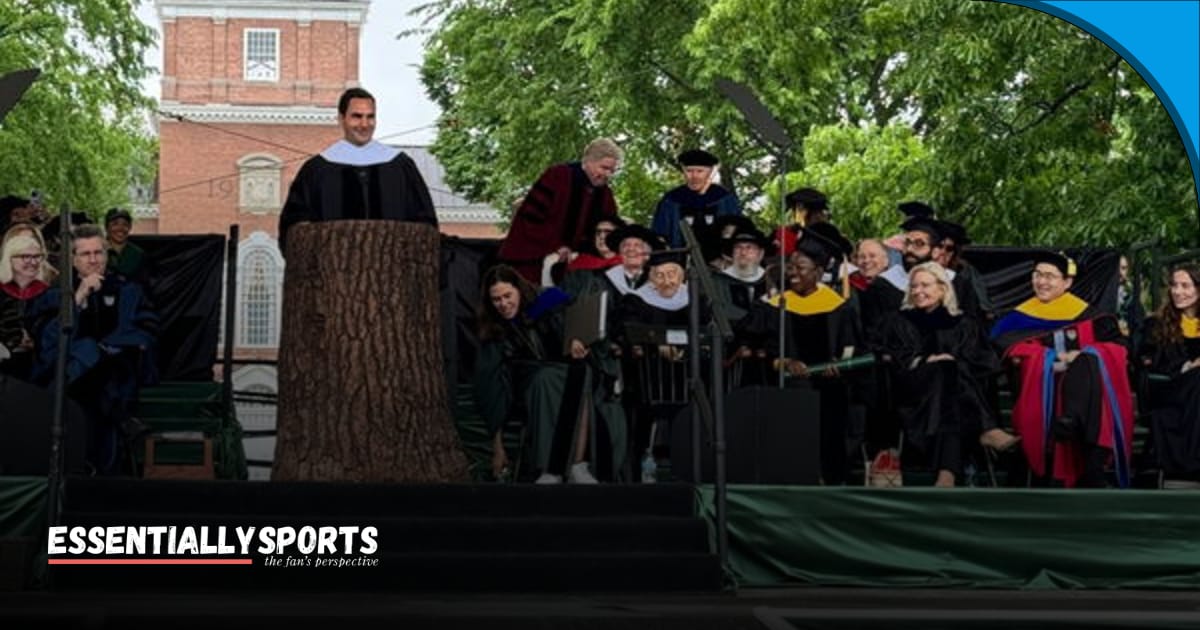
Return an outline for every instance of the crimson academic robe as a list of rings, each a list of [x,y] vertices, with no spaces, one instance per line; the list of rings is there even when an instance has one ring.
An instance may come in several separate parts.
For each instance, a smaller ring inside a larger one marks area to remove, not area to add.
[[[1069,293],[1047,304],[1032,298],[998,320],[990,336],[1004,351],[1005,358],[1016,360],[1020,389],[1013,410],[1013,427],[1022,437],[1022,446],[1031,469],[1039,476],[1047,475],[1047,452],[1053,460],[1052,476],[1073,487],[1087,467],[1083,447],[1111,450],[1121,486],[1128,487],[1134,416],[1131,391],[1127,370],[1127,349],[1119,341],[1121,336],[1115,317],[1092,312],[1088,303]],[[1054,419],[1066,415],[1074,417],[1082,426],[1082,440],[1057,440],[1053,434]],[[1053,371],[1054,358],[1064,350],[1078,350],[1082,353],[1059,375]]]
[[[422,222],[437,227],[437,217],[428,189],[413,160],[403,152],[375,141],[360,148],[342,140],[305,162],[292,183],[279,220],[279,249],[286,255],[286,234],[291,225],[302,222],[361,219],[377,219]]]
[[[498,260],[513,267],[527,279],[536,285],[541,283],[541,269],[544,257],[563,246],[577,250],[588,240],[587,227],[594,224],[594,219],[601,216],[613,217],[617,215],[616,203],[609,186],[594,187],[578,162],[552,166],[545,170],[528,192],[513,217],[512,224],[498,251]]]

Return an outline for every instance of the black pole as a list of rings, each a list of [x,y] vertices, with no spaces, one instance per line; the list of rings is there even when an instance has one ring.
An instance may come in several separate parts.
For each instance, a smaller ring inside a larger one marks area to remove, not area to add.
[[[223,340],[222,363],[222,394],[225,410],[233,409],[233,353],[234,345],[237,286],[237,264],[240,228],[238,224],[232,224],[229,229],[226,268],[226,281],[224,327],[225,333]]]
[[[689,349],[692,379],[698,379],[701,372],[701,346],[700,341],[701,289],[700,272],[695,261],[702,256],[695,256],[692,260],[692,264],[688,265],[689,277]],[[692,468],[692,479],[698,484],[701,480],[701,418],[699,406],[694,400],[691,406]],[[688,385],[693,388],[693,383]]]
[[[778,342],[778,384],[780,389],[785,388],[785,363],[786,351],[785,347],[786,329],[786,298],[785,294],[787,289],[786,270],[785,238],[784,234],[788,224],[788,207],[786,199],[787,183],[786,178],[787,172],[786,151],[780,150],[778,155],[780,184],[780,216],[777,234],[779,243],[779,283],[777,288],[779,301]]]
[[[723,374],[724,339],[715,321],[710,325],[711,333],[711,378],[713,394],[714,422],[715,493],[715,514],[717,526],[717,545],[718,555],[722,566],[727,566],[728,556],[728,532],[726,514],[727,485],[726,467],[725,414]]]
[[[66,370],[75,319],[74,289],[72,272],[73,244],[71,237],[71,213],[65,205],[60,211],[59,257],[58,264],[60,293],[58,346],[57,350],[53,394],[53,412],[50,430],[50,458],[48,472],[48,527],[59,525],[63,500],[65,472],[64,439],[65,434]]]

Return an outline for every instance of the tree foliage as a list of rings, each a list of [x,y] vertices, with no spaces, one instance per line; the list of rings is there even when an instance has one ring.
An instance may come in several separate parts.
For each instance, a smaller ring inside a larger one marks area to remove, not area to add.
[[[717,0],[703,4],[676,0],[438,0],[418,10],[441,21],[429,37],[422,79],[443,112],[433,150],[445,166],[450,184],[473,198],[507,209],[547,164],[576,158],[587,139],[604,134],[618,139],[627,149],[625,171],[614,186],[624,215],[644,218],[663,191],[679,182],[670,157],[683,148],[702,145],[723,157],[722,175],[757,210],[763,225],[777,220],[777,155],[758,141],[738,111],[713,87],[722,76],[750,87],[790,134],[788,184],[814,186],[828,193],[838,222],[854,237],[895,230],[897,201],[928,200],[945,217],[964,222],[979,243],[1127,244],[1156,235],[1174,246],[1198,242],[1196,193],[1178,130],[1142,78],[1106,45],[1065,22],[1036,11],[1003,3],[948,0]]]
[[[130,184],[153,179],[154,142],[149,133],[148,117],[150,100],[142,94],[140,81],[148,74],[142,54],[153,41],[153,31],[135,16],[138,0],[0,0],[0,74],[35,66],[42,71],[40,77],[0,125],[0,194],[25,194],[38,189],[51,207],[66,203],[73,208],[97,212],[109,206],[128,203]]]

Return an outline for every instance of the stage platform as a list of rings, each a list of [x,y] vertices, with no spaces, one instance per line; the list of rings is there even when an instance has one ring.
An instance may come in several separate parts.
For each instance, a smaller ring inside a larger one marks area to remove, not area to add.
[[[943,589],[864,589],[800,588],[796,589],[744,589],[736,593],[534,594],[393,593],[279,594],[252,592],[207,592],[152,595],[126,591],[0,593],[0,624],[7,628],[49,627],[66,629],[123,630],[170,627],[175,630],[214,630],[328,627],[451,630],[825,630],[885,628],[889,630],[979,630],[1192,629],[1200,626],[1200,595],[1188,592],[1112,591],[994,591]]]
[[[723,570],[715,554],[713,487],[678,484],[577,486],[487,485],[408,486],[401,485],[70,478],[63,524],[85,526],[375,526],[378,530],[377,567],[267,567],[259,554],[251,566],[58,566],[47,572],[44,535],[45,479],[0,477],[0,539],[32,541],[38,548],[19,587],[1,585],[0,619],[13,628],[53,619],[56,627],[130,628],[166,618],[193,620],[196,627],[250,627],[272,619],[305,624],[345,619],[360,628],[399,623],[401,627],[488,628],[861,628],[991,628],[1200,627],[1200,492],[1160,490],[896,489],[748,486],[729,487],[729,563]]]

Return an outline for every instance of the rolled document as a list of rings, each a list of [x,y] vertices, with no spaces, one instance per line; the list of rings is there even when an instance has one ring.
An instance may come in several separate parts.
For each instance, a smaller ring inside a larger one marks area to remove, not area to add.
[[[816,364],[812,364],[807,366],[809,374],[817,374],[823,372],[829,368],[833,367],[840,371],[846,371],[858,369],[871,366],[875,364],[876,358],[874,354],[868,354],[839,360]],[[782,366],[782,362],[777,358],[773,363],[774,369],[780,370]]]

